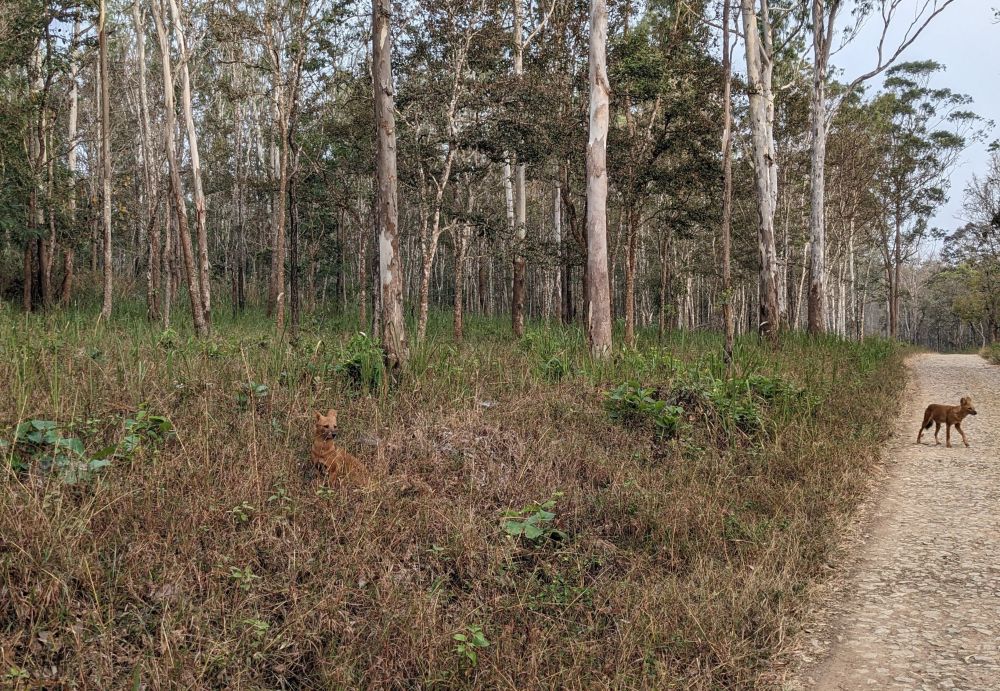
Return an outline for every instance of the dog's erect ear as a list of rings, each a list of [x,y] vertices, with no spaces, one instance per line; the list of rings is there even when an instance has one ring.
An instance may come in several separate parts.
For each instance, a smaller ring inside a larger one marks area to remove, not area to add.
[[[329,409],[326,416],[330,417],[336,417],[337,412],[336,409]]]
[[[968,397],[962,397],[960,400],[960,405],[964,405],[962,406],[968,405],[971,403],[971,399]]]
[[[315,412],[315,420],[318,421],[323,417],[319,411]]]

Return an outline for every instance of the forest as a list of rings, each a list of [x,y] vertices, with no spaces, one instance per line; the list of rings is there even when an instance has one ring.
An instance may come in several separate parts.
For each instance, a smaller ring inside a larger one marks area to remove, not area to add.
[[[0,0],[0,386],[0,676],[15,685],[235,688],[534,687],[750,688],[775,683],[845,521],[870,483],[902,383],[907,349],[1000,352],[1000,151],[991,146],[993,121],[949,82],[945,64],[910,54],[954,0],[371,0]],[[344,442],[371,470],[363,488],[318,482],[307,467],[314,411],[339,408]],[[972,146],[989,147],[989,165],[956,188],[951,175]],[[859,72],[837,65],[841,50],[865,39],[868,61]],[[934,220],[951,197],[961,198],[962,220],[942,229]],[[872,419],[842,428],[864,408]]]

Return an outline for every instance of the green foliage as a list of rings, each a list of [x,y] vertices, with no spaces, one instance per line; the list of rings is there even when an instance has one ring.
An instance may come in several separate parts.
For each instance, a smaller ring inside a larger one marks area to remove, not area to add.
[[[606,394],[605,407],[611,419],[626,426],[638,426],[651,423],[659,437],[672,437],[676,435],[680,426],[683,408],[656,398],[656,392],[652,389],[642,387],[634,383],[628,382],[618,385]]]
[[[117,455],[131,457],[144,446],[155,447],[160,445],[174,434],[173,426],[169,419],[163,416],[149,413],[145,408],[139,408],[134,417],[128,418],[124,421],[124,427],[126,434],[118,446]]]
[[[269,388],[267,384],[251,381],[240,383],[239,389],[236,395],[236,400],[238,407],[242,410],[247,409],[251,402],[256,404],[265,400],[269,394]]]
[[[231,509],[229,512],[237,523],[245,523],[249,522],[255,510],[254,506],[247,502],[245,500]]]
[[[172,327],[164,330],[157,336],[156,341],[157,345],[166,350],[172,350],[178,347],[179,343],[179,337],[177,332]]]
[[[541,367],[541,372],[546,381],[557,382],[561,380],[570,373],[571,369],[568,359],[564,355],[556,354],[544,361]]]
[[[563,495],[557,492],[551,499],[541,503],[536,502],[524,508],[507,510],[503,514],[502,526],[505,532],[512,537],[523,537],[532,542],[538,543],[547,538],[559,541],[566,539],[565,533],[557,529],[553,525],[556,515],[554,511],[557,499]]]
[[[1000,365],[1000,343],[994,343],[983,348],[982,353],[983,357],[995,365]]]
[[[41,470],[56,475],[66,484],[73,484],[92,479],[96,473],[110,464],[110,460],[103,454],[87,456],[83,442],[77,437],[64,435],[56,421],[33,419],[19,424],[15,430],[13,443],[0,446],[0,451],[6,446],[11,447],[4,453],[9,456],[12,469],[24,472],[30,468],[32,461],[36,462]]]
[[[455,650],[460,656],[464,656],[472,666],[478,665],[478,655],[476,651],[489,647],[490,641],[486,638],[480,625],[469,625],[465,631],[453,634],[452,638],[456,643]]]
[[[344,377],[354,386],[362,390],[373,391],[380,387],[385,377],[385,354],[381,347],[376,340],[361,331],[355,335],[340,350],[337,363],[334,368],[335,372]]]
[[[238,583],[240,588],[245,591],[249,591],[253,586],[256,581],[260,580],[260,576],[254,573],[250,565],[244,568],[230,567],[229,578]]]

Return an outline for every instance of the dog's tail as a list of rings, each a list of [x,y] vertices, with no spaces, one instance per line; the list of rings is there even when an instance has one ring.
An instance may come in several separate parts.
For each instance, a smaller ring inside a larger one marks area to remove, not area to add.
[[[923,426],[923,429],[928,429],[932,426],[933,422],[933,420],[929,416]]]

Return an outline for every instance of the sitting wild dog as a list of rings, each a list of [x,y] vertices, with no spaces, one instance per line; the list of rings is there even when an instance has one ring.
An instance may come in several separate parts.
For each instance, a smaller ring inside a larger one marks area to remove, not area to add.
[[[926,408],[921,428],[918,433],[917,443],[920,443],[923,431],[930,428],[931,424],[935,423],[935,442],[939,445],[938,434],[942,422],[946,425],[946,446],[950,448],[950,428],[953,424],[960,434],[966,447],[970,446],[961,427],[961,422],[967,415],[977,415],[971,397],[962,397],[958,406],[952,406],[940,404],[932,404]]]
[[[315,433],[311,456],[312,462],[316,465],[323,467],[326,471],[331,485],[345,479],[352,482],[357,482],[363,479],[366,474],[364,466],[360,460],[338,445],[334,441],[337,435],[337,411],[331,408],[325,416],[317,412],[315,416]]]

